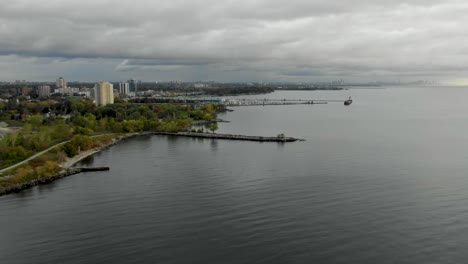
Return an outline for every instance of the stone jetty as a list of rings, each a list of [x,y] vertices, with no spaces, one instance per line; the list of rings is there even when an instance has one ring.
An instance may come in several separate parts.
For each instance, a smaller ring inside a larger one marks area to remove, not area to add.
[[[280,142],[280,143],[300,141],[304,141],[305,140],[291,137],[273,137],[253,136],[239,135],[227,134],[205,133],[181,132],[176,133],[166,132],[156,132],[152,134],[162,135],[179,136],[185,137],[206,138],[216,139],[235,140],[253,141],[262,142]]]

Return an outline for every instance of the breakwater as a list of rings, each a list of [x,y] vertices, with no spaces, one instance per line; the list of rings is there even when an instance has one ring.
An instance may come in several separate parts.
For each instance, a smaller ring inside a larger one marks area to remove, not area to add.
[[[73,168],[76,169],[80,170],[80,172],[86,172],[103,171],[108,171],[111,169],[108,167],[85,167],[81,168]]]
[[[133,133],[116,139],[112,142],[101,147],[80,155],[78,155],[62,165],[64,170],[56,174],[47,177],[37,178],[29,181],[13,184],[6,187],[0,187],[0,196],[11,193],[15,193],[35,186],[49,183],[58,179],[62,178],[83,172],[98,171],[105,171],[109,170],[109,167],[82,167],[84,168],[70,167],[72,166],[84,158],[108,148],[114,145],[134,137],[145,135],[160,135],[177,136],[197,138],[209,138],[213,139],[236,140],[266,142],[276,142],[280,143],[300,141],[304,141],[306,140],[290,137],[272,137],[254,136],[238,135],[226,134],[204,133],[180,132],[175,133],[171,132],[145,132],[141,133]]]
[[[166,132],[155,132],[151,134],[161,135],[180,136],[184,137],[207,138],[215,139],[236,140],[250,141],[265,142],[278,142],[282,143],[286,142],[305,141],[304,139],[300,139],[291,137],[272,137],[254,136],[238,135],[226,134],[204,133],[180,132],[176,133]]]
[[[38,185],[47,184],[58,179],[62,178],[83,172],[98,171],[102,171],[109,170],[109,167],[99,167],[93,168],[72,168],[68,169],[56,174],[46,177],[34,179],[26,182],[18,183],[5,187],[0,187],[0,196],[6,194],[18,192]]]

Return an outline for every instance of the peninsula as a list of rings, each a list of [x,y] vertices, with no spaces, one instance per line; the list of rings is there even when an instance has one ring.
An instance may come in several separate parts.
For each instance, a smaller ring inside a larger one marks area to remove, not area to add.
[[[275,137],[269,137],[219,134],[214,133],[217,129],[218,113],[226,110],[225,105],[207,102],[200,104],[169,104],[135,103],[119,100],[112,104],[98,106],[90,100],[79,100],[71,98],[59,100],[51,100],[34,102],[25,100],[9,104],[0,104],[0,120],[17,128],[0,137],[0,195],[19,191],[40,184],[44,184],[60,178],[75,174],[84,171],[73,167],[77,162],[86,157],[129,138],[135,136],[151,134],[203,138],[253,141],[264,142],[293,142],[299,140],[279,134]],[[193,124],[197,124],[198,129],[194,128]]]

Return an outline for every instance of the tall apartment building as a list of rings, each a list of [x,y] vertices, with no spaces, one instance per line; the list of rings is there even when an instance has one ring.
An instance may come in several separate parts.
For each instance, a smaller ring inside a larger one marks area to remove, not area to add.
[[[128,80],[130,92],[136,92],[137,90],[137,81],[133,80],[135,79],[132,79]]]
[[[39,97],[44,98],[50,96],[50,92],[51,92],[50,86],[44,85],[43,86],[39,86],[38,89],[38,93]]]
[[[61,77],[60,78],[56,80],[57,89],[58,88],[66,88],[67,86],[67,81]]]
[[[95,96],[96,104],[100,106],[101,105],[113,104],[114,103],[114,99],[113,86],[111,83],[107,82],[102,82],[95,85]]]
[[[119,85],[119,93],[122,94],[128,94],[130,91],[129,87],[129,83],[127,82],[120,82]]]

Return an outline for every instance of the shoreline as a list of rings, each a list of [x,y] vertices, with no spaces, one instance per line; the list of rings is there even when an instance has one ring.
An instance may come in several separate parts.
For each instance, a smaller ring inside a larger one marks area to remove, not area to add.
[[[85,151],[84,151],[79,154],[74,156],[75,157],[70,158],[64,162],[62,162],[59,166],[63,168],[64,169],[70,169],[79,162],[86,158],[102,151],[129,139],[138,136],[145,135],[144,132],[142,133],[134,133],[120,136],[109,143],[100,147]]]
[[[183,132],[179,132],[175,133],[171,132],[143,132],[139,133],[135,133],[123,135],[115,139],[111,142],[103,146],[93,149],[81,152],[81,153],[63,162],[59,165],[62,169],[62,171],[47,177],[34,179],[26,182],[18,183],[5,187],[0,187],[0,196],[12,193],[17,193],[38,185],[47,184],[56,180],[62,178],[77,174],[86,171],[86,168],[74,168],[73,166],[82,160],[86,158],[127,140],[138,136],[159,135],[205,138],[212,139],[235,140],[249,141],[266,142],[273,142],[282,143],[299,141],[303,141],[305,140],[289,137],[273,137],[251,136],[240,135],[222,134],[201,133]]]
[[[129,139],[137,136],[144,135],[143,133],[134,133],[132,134],[124,135],[103,146],[96,148],[91,150],[85,151],[73,157],[68,159],[60,164],[59,165],[63,170],[57,173],[47,177],[42,178],[38,178],[28,181],[20,183],[13,184],[9,186],[5,187],[0,187],[0,196],[5,195],[12,193],[17,193],[30,188],[38,185],[47,184],[56,180],[73,175],[86,171],[86,168],[73,168],[73,166],[82,160],[86,158],[111,147],[121,142],[123,142]]]

